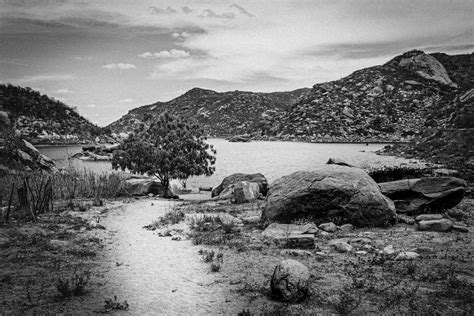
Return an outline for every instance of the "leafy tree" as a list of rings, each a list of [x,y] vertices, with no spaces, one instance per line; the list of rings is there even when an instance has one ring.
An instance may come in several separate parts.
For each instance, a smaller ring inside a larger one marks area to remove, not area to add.
[[[199,125],[190,123],[185,119],[165,113],[155,120],[151,122],[149,128],[143,125],[122,142],[113,156],[112,165],[114,169],[128,169],[133,173],[155,175],[165,188],[165,195],[167,195],[171,179],[185,180],[190,177],[202,175],[211,176],[215,170],[214,166],[216,158],[211,154],[217,154],[213,147],[205,142],[204,131]]]

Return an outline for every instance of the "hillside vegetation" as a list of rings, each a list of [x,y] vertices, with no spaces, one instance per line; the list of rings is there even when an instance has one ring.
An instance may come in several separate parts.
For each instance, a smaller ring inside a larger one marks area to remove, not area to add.
[[[54,144],[77,143],[86,143],[100,141],[111,141],[110,136],[105,135],[104,130],[96,125],[93,124],[76,112],[76,110],[57,100],[55,100],[30,88],[25,88],[8,84],[0,84],[0,110],[8,113],[10,118],[13,122],[13,127],[17,135],[34,143]]]

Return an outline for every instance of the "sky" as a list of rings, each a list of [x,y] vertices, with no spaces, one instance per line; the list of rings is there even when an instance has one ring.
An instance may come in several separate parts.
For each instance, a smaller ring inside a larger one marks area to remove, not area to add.
[[[260,92],[287,91],[341,78],[359,69],[385,63],[395,56],[412,49],[453,54],[474,52],[474,0],[378,0],[199,0],[0,0],[0,82],[30,87],[74,107],[92,122],[104,126],[119,118],[135,107],[172,99],[195,87],[221,91],[243,90]]]

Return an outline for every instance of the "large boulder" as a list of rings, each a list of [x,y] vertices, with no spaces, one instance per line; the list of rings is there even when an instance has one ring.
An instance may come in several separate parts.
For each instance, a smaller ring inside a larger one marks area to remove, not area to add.
[[[259,196],[259,192],[260,192],[258,183],[253,182],[242,181],[233,185],[233,195],[232,202],[238,204],[240,204],[250,202],[256,200]]]
[[[394,202],[398,212],[409,214],[416,214],[440,211],[453,207],[459,203],[463,198],[467,187],[467,183],[461,179],[453,177],[428,177],[416,179],[407,179],[390,182],[379,183],[382,193],[391,198]]]
[[[307,267],[298,261],[289,259],[280,262],[275,269],[271,279],[271,290],[273,295],[280,300],[288,302],[296,302],[300,301],[306,297],[308,293],[309,285],[310,273]]]
[[[221,184],[212,190],[211,196],[214,197],[218,196],[228,187],[233,184],[243,181],[249,182],[253,182],[257,183],[259,187],[260,193],[265,196],[268,190],[268,184],[266,179],[264,175],[260,173],[255,174],[251,174],[235,173],[224,178]]]
[[[290,223],[295,219],[309,216],[317,218],[324,218],[334,216],[341,216],[348,222],[362,226],[368,225],[381,226],[396,220],[395,208],[392,201],[384,196],[373,179],[361,169],[345,167],[336,165],[325,165],[313,171],[300,171],[278,179],[271,184],[262,216],[265,221]]]

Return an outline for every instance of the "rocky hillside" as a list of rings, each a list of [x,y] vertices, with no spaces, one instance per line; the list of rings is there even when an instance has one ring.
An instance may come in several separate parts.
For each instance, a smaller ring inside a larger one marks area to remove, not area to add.
[[[283,113],[302,96],[310,90],[305,88],[287,92],[261,93],[234,91],[222,93],[198,88],[194,88],[182,95],[168,102],[159,102],[134,109],[117,121],[108,126],[114,133],[130,132],[140,124],[166,111],[186,117],[195,118],[211,136],[224,136],[249,133],[261,132],[265,133],[269,121],[279,113]]]
[[[33,143],[50,144],[81,143],[100,142],[111,141],[110,136],[105,135],[103,129],[93,124],[79,114],[72,108],[59,101],[53,99],[29,88],[25,88],[17,86],[0,84],[0,111],[8,113],[15,131],[16,135],[28,140]]]
[[[376,141],[409,141],[440,122],[434,119],[433,114],[438,113],[437,119],[446,120],[449,114],[449,104],[462,87],[470,84],[468,73],[473,71],[468,67],[454,67],[460,59],[465,66],[470,55],[453,56],[452,62],[449,55],[442,54],[443,60],[449,64],[448,71],[434,56],[426,54],[421,51],[410,51],[391,60],[383,65],[368,68],[357,71],[346,77],[339,80],[315,85],[309,93],[279,118],[281,134],[279,136],[284,139],[305,139],[311,141],[359,141],[363,142]]]
[[[432,126],[424,131],[424,133],[414,143],[408,144],[402,144],[385,148],[384,153],[386,154],[425,159],[432,162],[442,164],[449,168],[457,170],[462,178],[467,180],[471,185],[474,185],[474,88],[462,91],[443,107],[442,111],[434,111],[428,117],[428,121],[432,122]]]
[[[264,139],[303,140],[317,142],[404,142],[413,140],[438,122],[432,117],[432,113],[446,113],[446,106],[454,97],[460,91],[473,86],[472,54],[450,56],[442,53],[430,54],[415,50],[396,57],[384,64],[356,71],[348,76],[338,80],[314,85],[310,91],[304,89],[280,93],[257,93],[236,91],[221,93],[196,88],[169,102],[160,102],[135,109],[109,126],[115,132],[129,132],[141,123],[165,111],[171,112],[195,119],[204,126],[211,136],[225,136],[243,134],[251,134],[254,139]]]

